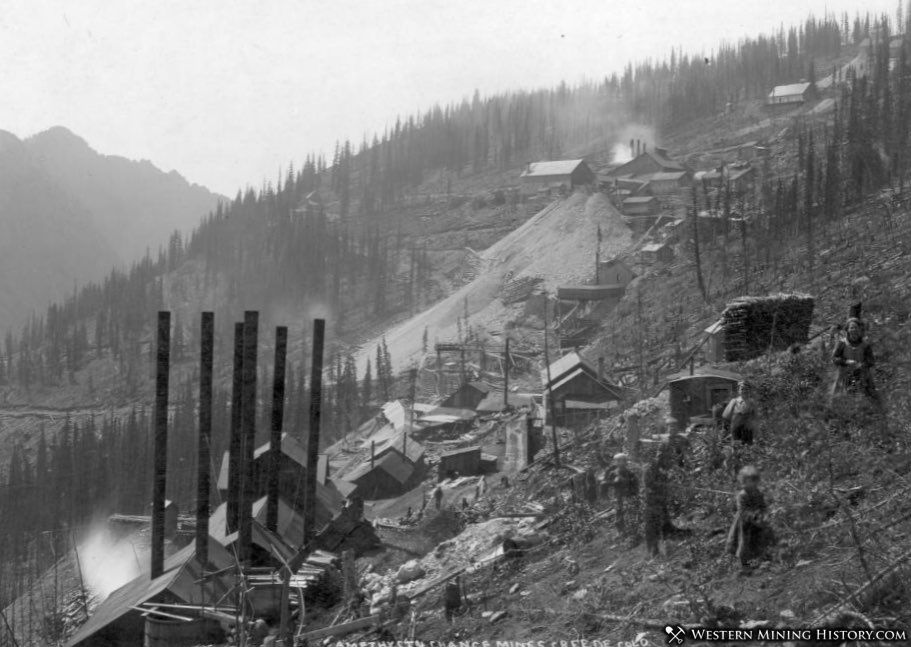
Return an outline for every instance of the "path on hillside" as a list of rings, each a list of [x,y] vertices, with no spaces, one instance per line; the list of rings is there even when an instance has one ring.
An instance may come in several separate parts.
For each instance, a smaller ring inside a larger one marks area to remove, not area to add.
[[[578,192],[545,208],[522,225],[479,254],[481,258],[475,278],[445,299],[367,342],[356,354],[359,374],[365,370],[366,362],[374,355],[376,346],[385,335],[394,370],[403,370],[420,357],[425,328],[430,342],[457,340],[457,323],[467,310],[470,326],[494,333],[501,332],[506,322],[522,309],[522,305],[505,306],[499,298],[502,287],[508,281],[526,277],[543,278],[543,287],[553,294],[558,285],[588,283],[593,276],[598,227],[602,232],[601,259],[609,259],[628,249],[633,242],[632,234],[619,213],[602,193],[590,195]]]

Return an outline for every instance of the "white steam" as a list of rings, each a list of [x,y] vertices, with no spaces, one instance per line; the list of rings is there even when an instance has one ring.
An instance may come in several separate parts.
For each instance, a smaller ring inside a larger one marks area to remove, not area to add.
[[[86,587],[93,593],[104,599],[112,592],[141,574],[143,570],[141,565],[148,562],[149,554],[147,548],[134,545],[135,534],[122,537],[115,536],[106,524],[99,524],[91,529],[78,548],[81,568]]]
[[[617,143],[612,147],[611,154],[611,163],[616,165],[625,164],[633,159],[628,144],[618,143]]]

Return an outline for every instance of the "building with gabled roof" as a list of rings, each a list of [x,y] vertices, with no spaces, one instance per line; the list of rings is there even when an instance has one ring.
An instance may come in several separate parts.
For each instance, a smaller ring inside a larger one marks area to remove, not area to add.
[[[303,486],[307,460],[306,452],[302,445],[292,436],[285,431],[282,435],[282,451],[279,470],[279,496],[299,510],[303,510]],[[317,480],[317,496],[316,513],[319,518],[331,519],[342,507],[344,498],[333,485],[328,476],[328,461],[322,460],[322,470],[318,465]],[[267,442],[254,450],[253,479],[255,486],[254,496],[258,498],[266,495],[270,460],[270,443]],[[216,486],[223,495],[227,493],[229,478],[229,452],[224,452]]]
[[[379,458],[372,461],[368,460],[363,462],[350,472],[344,475],[344,480],[357,486],[353,495],[365,500],[372,500],[389,498],[401,495],[417,486],[424,475],[413,464],[396,451],[389,451]]]
[[[98,647],[112,645],[143,645],[145,619],[141,612],[135,608],[142,604],[153,602],[185,604],[206,604],[212,606],[220,600],[229,605],[231,584],[226,579],[212,578],[202,583],[203,567],[195,557],[195,544],[190,544],[164,561],[164,574],[154,579],[146,572],[115,590],[99,605],[88,619],[68,640],[67,647]],[[210,537],[208,549],[209,571],[229,568],[234,563],[234,558],[218,541]],[[204,624],[200,629],[207,630]]]
[[[460,385],[458,389],[441,402],[440,406],[445,407],[461,409],[475,409],[478,404],[487,396],[491,389],[486,383],[478,381],[469,381]]]
[[[644,175],[666,172],[680,172],[688,170],[684,164],[670,158],[666,149],[657,147],[652,150],[644,152],[628,162],[611,170],[608,175],[619,178],[625,176],[631,179],[638,179]]]
[[[571,188],[577,186],[592,184],[596,179],[595,174],[583,159],[573,160],[543,161],[528,164],[527,168],[521,173],[520,178],[527,183],[544,184],[544,185],[563,184]]]
[[[813,84],[806,82],[789,84],[777,86],[772,89],[767,98],[767,105],[771,106],[790,105],[798,105],[812,99],[815,95],[816,90]]]
[[[605,411],[615,408],[626,395],[622,388],[609,382],[598,375],[598,371],[575,352],[571,352],[552,363],[549,368],[549,380],[547,368],[541,372],[544,394],[546,416],[553,415],[558,426],[577,426],[587,424],[591,419],[601,416]]]

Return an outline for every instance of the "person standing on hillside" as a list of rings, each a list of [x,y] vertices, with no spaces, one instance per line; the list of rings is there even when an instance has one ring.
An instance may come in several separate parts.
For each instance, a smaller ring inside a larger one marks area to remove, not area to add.
[[[444,614],[447,621],[451,623],[455,615],[459,612],[462,607],[463,599],[463,595],[460,576],[457,575],[455,578],[447,583],[444,588],[443,598]]]
[[[723,414],[723,418],[729,422],[732,438],[748,445],[753,444],[756,427],[756,420],[757,416],[755,407],[750,398],[750,387],[745,381],[741,381],[738,386],[738,396],[729,402]]]
[[[673,528],[669,518],[668,505],[668,496],[669,474],[673,461],[673,452],[668,442],[662,442],[659,446],[657,455],[649,463],[643,477],[645,494],[644,501],[644,532],[647,551],[651,557],[659,557],[659,544],[661,537],[665,535],[667,531]]]
[[[763,493],[759,490],[760,474],[754,466],[748,465],[741,469],[737,477],[742,489],[736,494],[736,514],[728,534],[727,543],[728,551],[739,559],[742,568],[747,568],[750,560],[763,556],[768,546],[774,541],[772,533],[765,520],[767,506]]]
[[[441,487],[438,485],[434,490],[433,495],[435,503],[436,510],[438,511],[440,510],[443,497],[443,493]]]
[[[616,521],[618,530],[621,535],[630,535],[634,537],[639,533],[639,525],[637,515],[639,488],[639,481],[636,475],[628,466],[628,456],[623,453],[619,453],[614,456],[614,475],[612,483],[617,502],[616,515]]]
[[[851,316],[847,322],[845,338],[838,341],[833,352],[833,362],[839,370],[832,388],[831,393],[833,397],[840,394],[849,393],[862,393],[877,405],[881,404],[872,377],[872,371],[875,361],[871,345],[865,339],[865,326],[860,317],[860,303],[851,308]]]

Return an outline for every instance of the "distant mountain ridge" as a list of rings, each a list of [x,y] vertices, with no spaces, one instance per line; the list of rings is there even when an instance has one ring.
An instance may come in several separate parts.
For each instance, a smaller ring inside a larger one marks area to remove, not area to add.
[[[65,128],[58,126],[26,139],[24,143],[36,161],[57,183],[80,201],[88,210],[93,220],[125,263],[140,258],[148,246],[154,252],[159,244],[164,245],[173,230],[187,231],[199,224],[200,220],[224,198],[199,185],[190,183],[176,171],[164,172],[147,160],[133,161],[120,156],[98,154],[82,139]]]
[[[190,184],[176,172],[164,173],[147,161],[138,162],[97,153],[84,140],[63,127],[56,127],[23,140],[8,132],[0,131],[0,330],[23,325],[33,312],[43,313],[48,304],[72,292],[74,285],[99,280],[117,264],[129,264],[141,258],[147,248],[154,254],[175,229],[186,232],[196,226],[223,199],[203,187]]]

